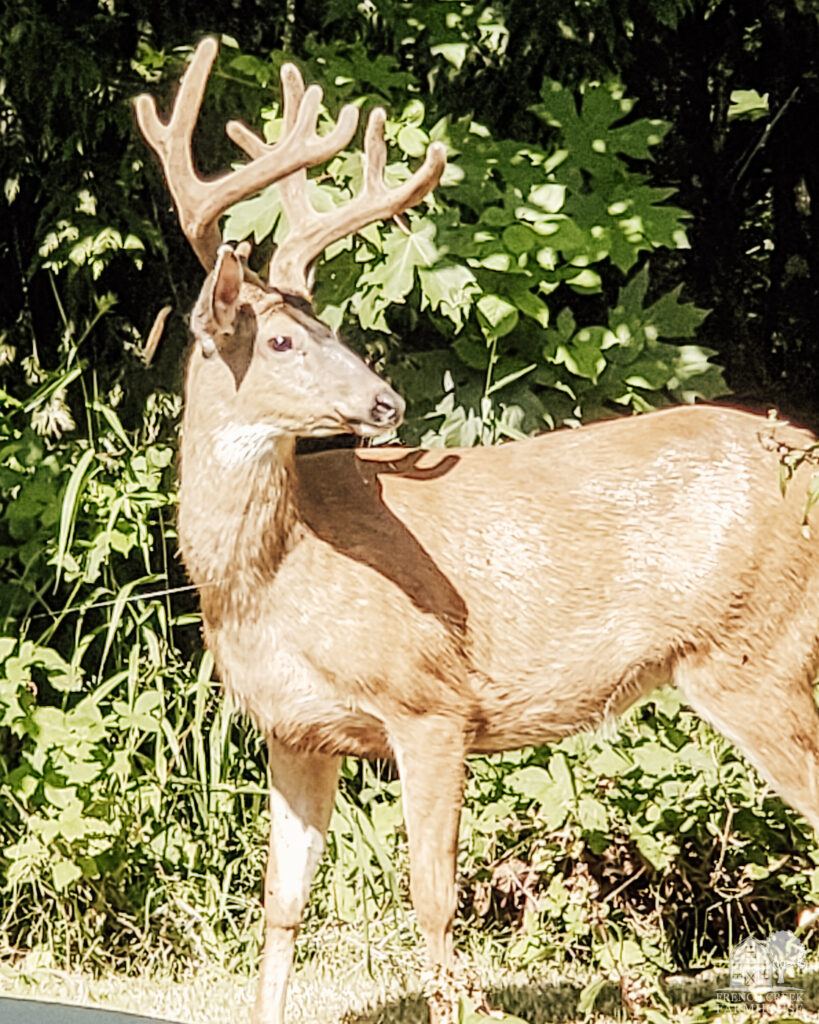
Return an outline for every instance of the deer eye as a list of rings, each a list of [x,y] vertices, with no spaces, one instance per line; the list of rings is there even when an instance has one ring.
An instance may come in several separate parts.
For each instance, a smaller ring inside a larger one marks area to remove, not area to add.
[[[288,336],[276,336],[268,340],[269,346],[275,351],[279,352],[288,350],[292,348],[292,339]]]

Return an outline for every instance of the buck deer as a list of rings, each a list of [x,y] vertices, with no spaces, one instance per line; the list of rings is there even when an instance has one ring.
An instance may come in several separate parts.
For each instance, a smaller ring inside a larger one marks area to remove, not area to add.
[[[183,559],[200,592],[204,631],[224,687],[266,733],[272,770],[271,837],[265,884],[265,936],[254,1021],[281,1024],[295,941],[333,805],[340,755],[395,758],[401,776],[411,859],[411,896],[432,964],[451,965],[457,835],[467,754],[548,742],[602,722],[660,683],[676,683],[696,710],[736,743],[783,797],[819,827],[819,723],[810,685],[818,659],[819,547],[803,529],[805,467],[782,495],[766,420],[728,408],[685,407],[482,449],[423,451],[395,447],[332,451],[295,458],[295,438],[347,432],[368,437],[401,423],[404,401],[309,311],[308,266],[330,242],[417,204],[437,184],[446,161],[442,145],[431,145],[424,164],[398,189],[384,188],[384,111],[373,110],[366,130],[366,175],[361,195],[328,215],[315,212],[307,197],[307,168],[338,152],[355,134],[357,112],[345,107],[330,135],[314,130],[322,91],[305,87],[295,66],[283,66],[284,128],[273,146],[237,122],[226,130],[251,161],[217,180],[203,180],[194,169],[190,141],[218,45],[205,39],[184,76],[168,123],[147,95],[137,98],[138,125],[160,158],[182,227],[208,275],[193,313],[182,436],[179,535]],[[247,247],[222,246],[217,220],[229,205],[276,181],[291,229],[271,261],[267,284],[246,268]],[[813,437],[783,424],[776,441],[804,449]],[[432,1021],[446,1020],[452,1009],[435,1003]]]

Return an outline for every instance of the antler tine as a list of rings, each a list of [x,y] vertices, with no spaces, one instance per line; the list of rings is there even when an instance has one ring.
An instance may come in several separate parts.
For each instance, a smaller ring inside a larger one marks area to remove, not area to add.
[[[442,143],[434,143],[429,147],[424,163],[408,180],[395,189],[387,189],[383,178],[387,155],[384,137],[385,111],[379,107],[370,113],[365,138],[365,171],[362,191],[351,201],[329,213],[318,213],[308,200],[306,171],[302,168],[277,183],[290,226],[290,233],[274,254],[270,264],[269,284],[311,298],[307,275],[310,263],[331,243],[375,221],[389,219],[415,205],[438,184],[446,163],[446,150]],[[267,147],[257,135],[241,132],[230,136],[249,156],[259,158]],[[287,131],[289,113],[285,111],[284,127]]]
[[[146,94],[139,95],[135,101],[136,118],[142,134],[159,157],[167,183],[177,209],[183,231],[206,269],[211,268],[220,240],[216,224],[197,224],[196,212],[205,205],[209,197],[205,182],[200,179],[193,166],[191,143],[193,131],[200,109],[210,71],[218,51],[218,43],[209,37],[200,43],[183,77],[168,122],[161,120],[154,97]]]
[[[281,137],[285,137],[296,129],[298,114],[306,94],[301,72],[295,65],[288,63],[281,66],[281,77],[283,98],[282,113],[283,124]],[[241,121],[229,121],[226,127],[227,136],[252,159],[261,159],[271,148],[260,136]],[[350,111],[357,127],[358,113],[353,107],[344,107],[339,118],[339,125]],[[322,94],[320,87],[313,85],[306,92],[317,99],[317,106]],[[289,178],[303,178],[306,182],[306,170],[302,167],[292,173]],[[349,141],[348,137],[337,149],[341,149]],[[277,183],[282,186],[283,180]]]
[[[353,107],[344,107],[333,131],[326,136],[318,136],[315,129],[322,93],[317,85],[305,91],[299,71],[290,64],[282,73],[283,98],[290,128],[275,146],[267,146],[240,122],[232,122],[226,127],[230,137],[255,138],[264,149],[251,162],[215,179],[204,180],[194,168],[191,144],[207,81],[218,50],[217,41],[209,37],[200,43],[183,78],[168,122],[161,120],[153,97],[144,94],[136,99],[136,117],[142,133],[159,157],[177,209],[181,226],[204,268],[209,271],[213,266],[221,239],[217,221],[228,207],[301,168],[322,162],[348,144],[356,129],[358,114]]]

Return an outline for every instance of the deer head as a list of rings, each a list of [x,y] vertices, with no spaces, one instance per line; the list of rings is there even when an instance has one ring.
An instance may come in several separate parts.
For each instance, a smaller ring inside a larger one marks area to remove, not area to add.
[[[191,140],[210,71],[218,50],[216,41],[208,38],[199,45],[180,86],[169,121],[160,119],[153,97],[142,95],[136,101],[137,119],[142,132],[159,157],[185,233],[208,275],[190,320],[195,343],[188,373],[188,405],[194,395],[202,414],[216,421],[216,428],[253,439],[239,449],[260,450],[267,439],[351,432],[365,437],[401,424],[405,402],[313,314],[309,267],[326,246],[376,220],[394,217],[417,202],[437,184],[445,164],[445,149],[439,142],[431,145],[423,165],[397,189],[386,189],[383,179],[385,161],[384,110],[372,111],[366,132],[364,188],[354,200],[330,213],[318,214],[308,200],[306,168],[322,162],[346,146],[355,132],[359,112],[351,106],[343,107],[334,130],[321,137],[315,128],[322,92],[316,85],[305,90],[299,70],[292,64],[282,66],[283,126],[280,141],[270,145],[241,122],[228,122],[226,133],[252,160],[215,180],[203,179],[194,168]],[[217,221],[228,207],[276,182],[290,226],[290,234],[271,259],[267,282],[248,269],[248,242],[235,249],[223,244]]]
[[[244,260],[228,245],[219,249],[215,267],[206,280],[190,319],[195,346],[189,367],[188,403],[195,397],[209,418],[218,415],[217,430],[227,430],[242,453],[260,452],[277,437],[318,436],[349,432],[368,437],[400,424],[405,402],[325,325],[311,314],[308,304],[263,283],[246,271]],[[196,378],[196,387],[190,386],[190,379]]]

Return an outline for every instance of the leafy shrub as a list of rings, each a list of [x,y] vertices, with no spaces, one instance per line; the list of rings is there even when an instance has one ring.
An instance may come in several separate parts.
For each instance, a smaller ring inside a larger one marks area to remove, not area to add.
[[[511,952],[528,963],[565,956],[569,963],[594,964],[612,973],[636,968],[647,974],[706,965],[746,934],[795,926],[794,905],[819,898],[819,847],[802,818],[784,808],[730,745],[686,708],[676,691],[662,690],[641,702],[625,716],[613,737],[600,732],[572,737],[550,747],[489,759],[476,765],[470,788],[476,798],[465,823],[468,920],[495,918],[517,928]]]
[[[220,700],[174,557],[173,431],[179,402],[137,380],[131,355],[113,368],[91,359],[84,344],[103,325],[132,351],[141,340],[126,317],[115,317],[103,283],[114,256],[134,268],[162,242],[126,217],[109,222],[78,189],[42,238],[40,263],[70,295],[54,365],[44,368],[34,353],[15,362],[13,382],[2,394],[0,481],[0,859],[4,909],[0,937],[4,950],[49,945],[60,959],[133,966],[167,956],[197,958],[215,954],[240,967],[254,959],[258,930],[266,787],[260,740]],[[546,80],[529,142],[498,138],[471,118],[441,116],[430,127],[421,81],[386,57],[371,58],[362,45],[306,46],[306,77],[328,83],[328,111],[360,93],[397,111],[386,127],[393,157],[387,180],[399,181],[433,138],[446,142],[452,159],[441,189],[403,225],[373,226],[330,248],[319,271],[319,311],[383,366],[411,401],[405,439],[433,444],[489,442],[600,415],[719,394],[724,383],[708,352],[691,341],[704,314],[672,292],[653,294],[645,255],[685,243],[685,215],[647,175],[652,150],[667,126],[634,118],[617,85],[587,85],[581,98]],[[771,797],[728,747],[665,694],[633,710],[616,741],[582,735],[547,748],[472,760],[462,838],[460,942],[492,948],[503,942],[513,963],[528,965],[555,957],[582,966],[662,968],[719,955],[735,933],[760,927],[792,904],[817,898],[817,850],[800,822]],[[344,923],[386,921],[406,938],[406,864],[399,787],[389,770],[347,763],[311,915]],[[273,190],[232,210],[226,226],[233,237],[279,238],[287,229]],[[341,202],[361,183],[361,156],[354,149],[337,156],[311,186],[317,208]],[[265,62],[226,46],[214,85],[220,103],[236,78],[268,87],[284,55]],[[177,60],[144,48],[139,59],[146,75],[176,68]],[[276,138],[279,112],[274,104],[263,111],[266,136]],[[448,49],[442,60],[469,59],[468,50]]]
[[[94,389],[95,374],[70,344],[58,369],[39,371],[26,401],[5,396],[0,428],[0,549],[5,581],[0,592],[0,851],[5,907],[3,939],[10,946],[46,946],[62,958],[77,953],[98,962],[130,961],[143,943],[143,958],[231,950],[242,961],[254,930],[237,926],[238,919],[256,916],[266,789],[260,739],[235,724],[213,681],[211,657],[199,653],[198,618],[181,596],[172,600],[167,584],[185,586],[174,568],[174,450],[162,435],[168,416],[178,413],[178,401],[149,396],[140,431],[127,431],[118,415],[118,388],[105,394]],[[86,429],[72,439],[57,436],[72,429],[75,415],[65,396],[81,382],[85,390]],[[185,926],[205,913],[213,919],[206,929]]]
[[[370,61],[357,49],[348,59],[340,48],[315,48],[306,62],[306,78],[332,82],[326,105],[331,112],[362,93],[401,112],[386,122],[385,136],[400,158],[387,166],[386,181],[395,184],[409,175],[407,163],[422,156],[431,140],[445,142],[451,159],[440,187],[425,208],[408,213],[409,225],[372,226],[330,247],[317,275],[316,303],[321,316],[355,336],[366,330],[366,347],[387,355],[387,370],[411,402],[403,438],[426,445],[487,443],[610,413],[616,407],[641,411],[669,402],[713,397],[726,390],[718,369],[709,362],[710,352],[695,345],[671,345],[661,339],[692,338],[705,313],[679,300],[678,289],[649,302],[647,264],[622,285],[610,309],[602,299],[637,263],[641,253],[687,245],[683,211],[665,203],[674,190],[654,187],[632,164],[647,162],[669,126],[656,120],[629,120],[633,105],[615,84],[586,86],[579,108],[574,93],[546,80],[535,114],[552,129],[552,145],[495,138],[475,120],[443,118],[427,129],[420,86],[385,56]],[[281,241],[289,229],[273,185],[263,195],[236,205],[226,219],[227,238]],[[362,179],[362,154],[358,148],[338,154],[311,182],[311,198],[317,209],[330,209],[357,191]],[[282,125],[277,104],[262,110],[266,140],[275,141]],[[238,57],[236,66],[271,79],[270,66]]]

